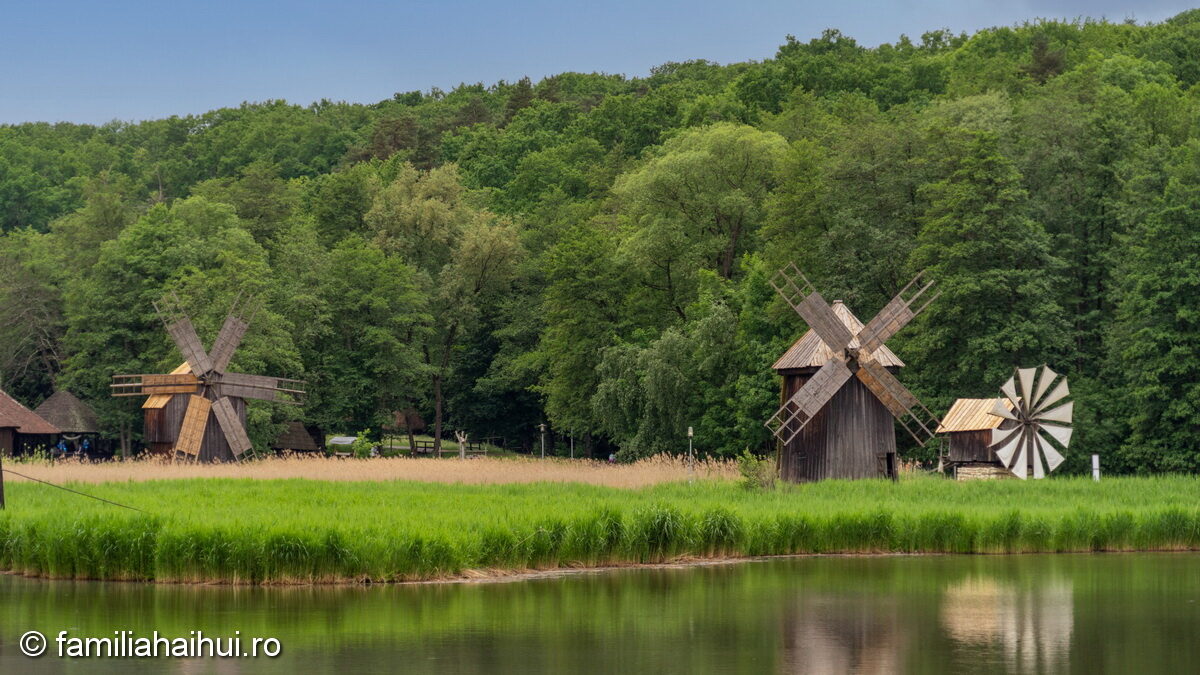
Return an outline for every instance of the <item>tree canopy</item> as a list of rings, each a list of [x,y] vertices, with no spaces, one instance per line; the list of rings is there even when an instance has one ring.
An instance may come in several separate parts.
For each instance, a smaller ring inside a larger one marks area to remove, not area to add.
[[[942,29],[870,48],[833,28],[806,42],[788,36],[768,60],[727,64],[692,61],[656,65],[645,78],[583,72],[400,94],[376,103],[266,101],[168,119],[100,125],[33,123],[0,127],[0,386],[32,406],[63,386],[90,400],[108,433],[134,449],[141,433],[136,402],[107,396],[112,373],[168,371],[180,362],[150,303],[167,292],[176,292],[208,342],[236,294],[251,292],[263,306],[236,358],[239,371],[304,377],[311,392],[302,420],[341,434],[379,428],[415,410],[439,436],[458,429],[530,450],[545,423],[551,440],[573,437],[587,453],[632,457],[685,450],[689,425],[701,452],[727,456],[774,447],[762,423],[778,403],[779,382],[769,366],[806,328],[767,283],[777,268],[794,260],[827,298],[841,298],[865,321],[921,269],[937,282],[943,295],[890,345],[908,365],[898,376],[939,413],[956,397],[994,395],[1012,367],[1046,363],[1070,376],[1081,424],[1066,469],[1084,471],[1086,454],[1101,452],[1112,471],[1200,471],[1197,278],[1200,223],[1200,30],[1193,11],[1158,24],[1041,21],[956,35]],[[251,437],[260,450],[294,411],[251,403]]]

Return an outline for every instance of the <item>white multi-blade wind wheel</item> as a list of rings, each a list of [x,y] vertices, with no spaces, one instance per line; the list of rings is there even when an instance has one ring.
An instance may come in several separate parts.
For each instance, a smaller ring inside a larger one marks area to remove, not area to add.
[[[1031,470],[1034,478],[1041,479],[1060,465],[1064,458],[1049,440],[1054,439],[1065,451],[1069,443],[1072,433],[1073,402],[1062,402],[1069,394],[1067,380],[1052,371],[1048,366],[1038,368],[1018,368],[1001,390],[1013,407],[1009,410],[1003,399],[997,399],[991,414],[1010,420],[992,431],[992,442],[990,446],[1004,466],[1020,479],[1027,479]]]

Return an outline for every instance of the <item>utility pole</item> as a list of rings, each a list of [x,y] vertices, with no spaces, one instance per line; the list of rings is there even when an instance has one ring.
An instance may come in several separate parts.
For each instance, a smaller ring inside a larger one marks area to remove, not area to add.
[[[574,459],[574,447],[573,430],[569,431],[570,439],[570,455],[571,459]]]
[[[541,442],[540,444],[541,448],[541,458],[544,459],[545,457],[545,424],[540,422],[539,426]]]
[[[688,454],[689,479],[689,483],[694,482],[694,463],[693,440],[693,427],[689,426],[687,430],[688,441],[689,445]]]
[[[4,510],[5,506],[4,490],[3,477],[3,472],[2,463],[0,463],[0,510]]]

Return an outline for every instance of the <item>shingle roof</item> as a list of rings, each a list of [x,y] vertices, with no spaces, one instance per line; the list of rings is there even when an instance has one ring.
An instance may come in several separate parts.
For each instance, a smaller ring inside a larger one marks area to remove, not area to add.
[[[785,352],[772,367],[775,370],[782,370],[821,366],[833,356],[832,350],[810,329]],[[855,336],[863,328],[863,324],[839,299],[832,303],[832,311]],[[903,367],[904,363],[885,345],[874,351],[875,361],[886,367]],[[857,337],[850,342],[851,349],[859,346]]]
[[[37,407],[35,413],[64,433],[99,433],[99,423],[96,413],[86,404],[66,390],[59,390]]]
[[[25,434],[38,434],[55,435],[61,433],[57,428],[21,404],[0,389],[0,415],[9,419],[17,428],[18,433]]]
[[[1006,398],[989,398],[985,399],[960,399],[956,400],[941,422],[935,433],[988,430],[998,428],[1006,419],[989,413],[997,400],[1002,400],[1008,410],[1012,410],[1013,404]]]

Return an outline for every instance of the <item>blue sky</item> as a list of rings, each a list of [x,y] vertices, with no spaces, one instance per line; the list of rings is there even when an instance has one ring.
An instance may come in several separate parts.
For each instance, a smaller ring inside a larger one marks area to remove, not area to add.
[[[451,88],[459,83],[534,78],[569,70],[644,75],[654,64],[698,58],[727,62],[770,57],[789,32],[806,41],[832,26],[870,46],[943,26],[956,32],[1044,17],[1104,16],[1112,20],[1159,21],[1190,7],[1187,3],[1159,0],[1140,2],[1057,0],[992,1],[956,0],[877,2],[814,0],[739,2],[727,0],[575,2],[571,0],[443,1],[408,2],[303,0],[289,2],[258,0],[193,2],[102,0],[9,0],[0,7],[0,124],[35,120],[89,122],[142,119],[196,113],[241,102],[280,98],[305,104],[322,98],[373,103],[401,90]]]

